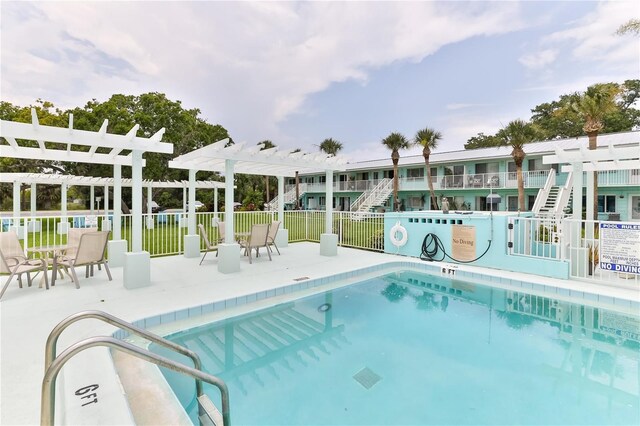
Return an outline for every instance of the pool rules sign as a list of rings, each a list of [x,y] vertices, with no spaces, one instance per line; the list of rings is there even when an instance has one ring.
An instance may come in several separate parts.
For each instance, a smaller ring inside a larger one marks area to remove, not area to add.
[[[634,224],[612,223],[600,223],[599,235],[600,269],[605,270],[635,274],[640,274],[640,224]]]

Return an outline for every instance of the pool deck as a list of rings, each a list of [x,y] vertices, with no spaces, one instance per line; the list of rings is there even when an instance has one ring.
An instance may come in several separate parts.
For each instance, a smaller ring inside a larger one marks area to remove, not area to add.
[[[65,317],[82,310],[103,310],[130,322],[159,314],[272,289],[293,283],[296,278],[307,277],[312,279],[395,261],[420,261],[416,259],[339,247],[336,257],[319,256],[320,246],[314,243],[295,243],[281,249],[282,255],[274,254],[272,263],[264,254],[250,265],[247,258],[241,259],[241,272],[226,275],[218,272],[215,254],[210,252],[202,266],[198,265],[200,258],[186,259],[182,255],[151,259],[151,286],[130,290],[123,287],[122,268],[112,268],[113,281],[109,282],[104,271],[96,271],[94,277],[87,279],[79,272],[81,289],[76,289],[68,278],[58,281],[56,286],[48,292],[36,285],[20,289],[15,282],[11,284],[0,303],[0,425],[38,424],[40,420],[40,396],[43,374],[45,341],[52,328]],[[522,274],[499,272],[513,278],[540,282],[541,284],[574,289],[578,287],[602,295],[636,301],[640,299],[640,290],[630,288],[621,288],[551,279]],[[59,339],[59,351],[86,337],[110,334],[115,328],[94,320],[88,320],[70,327]],[[475,268],[479,272],[487,272],[486,268]],[[101,424],[97,418],[95,424]]]

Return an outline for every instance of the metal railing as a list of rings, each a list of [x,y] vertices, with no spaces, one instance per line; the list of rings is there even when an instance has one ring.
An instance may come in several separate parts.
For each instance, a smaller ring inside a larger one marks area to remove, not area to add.
[[[637,223],[573,219],[557,217],[517,217],[509,218],[510,229],[508,239],[512,246],[508,248],[508,254],[514,256],[524,256],[569,263],[570,278],[585,281],[594,281],[602,284],[630,286],[640,284],[640,275],[632,273],[613,271],[602,267],[600,228],[602,224],[627,225],[631,230]]]
[[[362,193],[350,206],[350,211],[358,211],[367,210],[377,203],[381,203],[384,199],[388,198],[392,190],[392,186],[393,182],[392,179],[383,179],[374,187],[367,191]]]
[[[14,230],[18,233],[26,253],[32,247],[54,246],[67,244],[68,228],[87,226],[85,216],[79,216],[63,218],[59,216],[35,216],[37,217],[2,218],[3,231]],[[151,257],[184,254],[184,237],[188,234],[187,221],[187,214],[180,212],[162,212],[151,214],[144,214],[142,236],[143,250],[149,252]],[[352,212],[334,211],[334,222],[339,223],[344,232],[339,235],[339,245],[370,250],[383,251],[375,239],[375,244],[370,244],[367,239],[359,235],[363,217],[376,231],[383,228],[382,213],[368,213],[364,216],[353,217]],[[283,228],[289,230],[289,242],[308,241],[318,242],[320,234],[324,232],[324,211],[304,210],[300,211],[285,211]],[[256,211],[252,212],[234,212],[235,232],[250,232],[252,224],[263,224],[278,220],[276,211]],[[225,213],[197,212],[196,223],[203,225],[211,241],[217,241],[219,236],[217,221],[224,221]],[[128,250],[131,250],[132,215],[123,215],[120,227],[120,238],[127,241]],[[114,239],[113,223],[108,216],[97,216],[97,228],[111,230],[110,239]],[[206,248],[201,240],[201,249]],[[108,229],[104,227],[107,222]]]
[[[41,414],[41,425],[53,425],[55,418],[55,384],[58,373],[66,362],[77,353],[94,346],[107,346],[130,354],[142,359],[190,376],[196,379],[196,391],[198,398],[204,395],[202,381],[206,382],[218,388],[221,394],[223,423],[226,426],[230,425],[229,393],[226,385],[223,380],[202,372],[202,366],[199,356],[194,352],[153,333],[149,332],[110,314],[100,311],[84,311],[69,316],[54,327],[47,339],[45,349],[45,374],[42,385]],[[118,327],[140,336],[152,342],[191,358],[194,364],[194,369],[126,342],[106,336],[88,338],[70,346],[56,358],[56,347],[59,336],[67,327],[76,322],[88,318],[97,319]]]

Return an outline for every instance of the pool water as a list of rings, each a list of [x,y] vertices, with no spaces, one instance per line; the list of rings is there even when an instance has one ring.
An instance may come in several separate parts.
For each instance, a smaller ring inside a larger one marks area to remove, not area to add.
[[[224,379],[230,388],[231,422],[236,425],[260,425],[483,424],[640,424],[639,373],[639,317],[524,293],[491,288],[467,282],[413,272],[400,272],[178,333],[168,338],[200,353],[206,371]],[[193,381],[163,369],[163,373],[196,425],[197,417]],[[218,389],[205,387],[212,400],[220,407]],[[180,357],[153,345],[153,351],[175,358]]]

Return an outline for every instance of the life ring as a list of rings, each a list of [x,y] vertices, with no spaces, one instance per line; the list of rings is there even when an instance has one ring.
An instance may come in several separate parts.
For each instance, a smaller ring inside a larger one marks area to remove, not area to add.
[[[389,236],[391,243],[398,248],[404,246],[407,242],[408,238],[408,234],[406,228],[402,226],[399,221],[391,228]],[[401,236],[398,240],[397,235],[399,232]]]

